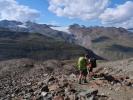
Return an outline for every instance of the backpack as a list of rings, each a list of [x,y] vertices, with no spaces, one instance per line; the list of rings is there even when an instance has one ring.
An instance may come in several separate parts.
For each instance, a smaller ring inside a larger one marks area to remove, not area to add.
[[[78,69],[82,69],[80,70],[85,69],[87,68],[87,61],[84,57],[80,57],[78,60],[78,64],[76,65],[78,65]]]
[[[90,57],[89,62],[93,68],[96,68],[97,66],[96,59],[95,58],[91,58]]]

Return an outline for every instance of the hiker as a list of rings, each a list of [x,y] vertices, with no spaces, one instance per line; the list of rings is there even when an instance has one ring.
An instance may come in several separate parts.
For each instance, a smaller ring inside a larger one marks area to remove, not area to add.
[[[88,67],[87,65],[88,70],[89,78],[93,78],[94,75],[93,68],[96,68],[97,67],[96,63],[96,59],[94,58],[89,58],[88,63]]]
[[[87,84],[87,82],[86,78],[88,74],[87,68],[89,55],[85,54],[87,55],[82,56],[84,57],[79,57],[78,62],[78,68],[80,73],[78,82],[79,82],[80,85],[83,79],[85,84],[86,82]]]

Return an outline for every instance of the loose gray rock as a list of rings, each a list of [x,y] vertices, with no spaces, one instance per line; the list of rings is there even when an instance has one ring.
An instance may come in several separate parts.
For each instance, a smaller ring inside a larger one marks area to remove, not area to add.
[[[44,87],[40,90],[43,92],[49,92],[48,86],[47,85],[43,86]]]

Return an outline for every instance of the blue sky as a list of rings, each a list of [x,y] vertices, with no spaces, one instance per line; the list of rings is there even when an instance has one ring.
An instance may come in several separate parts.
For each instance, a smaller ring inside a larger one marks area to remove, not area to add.
[[[101,25],[100,21],[98,20],[85,20],[85,21],[80,19],[74,18],[75,19],[70,19],[66,17],[59,17],[57,16],[53,13],[48,10],[48,6],[49,6],[48,0],[16,0],[20,3],[19,4],[30,6],[28,7],[36,9],[39,11],[40,11],[41,14],[39,19],[37,21],[40,23],[47,23],[54,24],[58,24],[62,26],[63,24],[63,26],[67,26],[74,23],[77,23],[82,25],[91,26]],[[117,4],[121,4],[125,2],[125,0],[112,0],[111,4],[109,5],[112,7],[113,7]]]
[[[89,21],[85,20],[86,21],[75,18],[73,19],[70,19],[66,17],[61,17],[55,16],[57,15],[53,13],[48,10],[48,4],[49,6],[48,1],[49,0],[16,0],[21,4],[26,5],[32,8],[36,9],[41,12],[39,19],[38,18],[37,22],[42,23],[54,24],[58,24],[62,26],[66,26],[70,25],[74,23],[78,23],[79,24],[89,26],[98,25],[101,23],[97,20],[93,20]]]
[[[133,11],[132,13],[133,5],[133,0],[0,0],[1,5],[0,6],[6,2],[8,5],[3,8],[6,10],[0,10],[0,20],[5,19],[14,20],[25,21],[30,20],[34,21],[33,20],[39,23],[53,24],[63,26],[67,26],[71,24],[76,23],[81,25],[92,26],[97,26],[101,25],[106,26],[110,26],[123,27],[128,28],[133,26]],[[16,15],[14,17],[14,13],[13,9],[14,10],[16,11]],[[8,9],[8,8],[10,5],[11,9],[10,11]],[[16,8],[15,10],[14,6],[15,4]],[[6,12],[11,12],[9,14]]]

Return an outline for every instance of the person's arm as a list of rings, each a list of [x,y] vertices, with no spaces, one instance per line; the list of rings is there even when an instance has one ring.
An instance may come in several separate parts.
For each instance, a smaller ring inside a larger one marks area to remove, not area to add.
[[[88,64],[88,69],[87,69],[89,73],[90,76],[93,76],[94,75],[93,68],[91,63]]]

